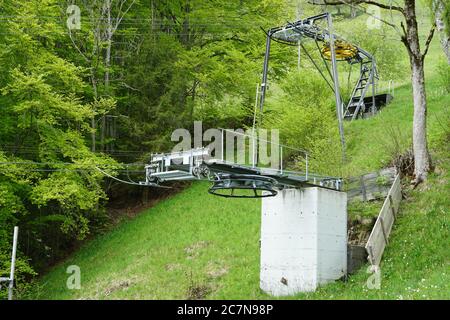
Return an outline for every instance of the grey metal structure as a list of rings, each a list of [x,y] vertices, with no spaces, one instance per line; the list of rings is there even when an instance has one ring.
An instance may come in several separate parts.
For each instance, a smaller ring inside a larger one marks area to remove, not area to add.
[[[257,112],[259,108],[259,127],[261,124],[267,85],[271,41],[295,46],[299,45],[323,77],[335,94],[337,115],[342,146],[345,151],[345,143],[342,119],[355,119],[368,113],[375,113],[378,101],[387,100],[386,96],[378,100],[375,95],[378,76],[374,57],[366,51],[349,43],[333,33],[332,19],[330,13],[324,13],[271,29],[267,33],[261,90],[257,87],[252,135],[240,134],[250,139],[251,151],[249,163],[234,162],[224,159],[224,138],[226,130],[222,128],[219,154],[216,149],[214,158],[209,149],[204,147],[164,154],[151,154],[149,165],[145,165],[145,180],[138,183],[118,179],[97,168],[102,173],[120,182],[142,186],[165,187],[164,183],[172,181],[205,180],[212,182],[209,193],[225,197],[248,198],[276,196],[279,191],[288,188],[302,188],[317,187],[338,190],[342,189],[342,178],[313,174],[309,172],[309,157],[308,152],[264,140],[257,136],[255,130],[257,126]],[[346,61],[352,65],[360,64],[360,75],[348,102],[345,106],[340,93],[337,65],[337,61]],[[330,83],[301,42],[305,39],[314,40],[333,84]],[[279,157],[276,161],[277,165],[269,168],[260,166],[261,155],[256,151],[259,143],[270,143],[271,157],[274,150]],[[304,167],[304,171],[287,170],[282,164],[287,161],[282,152],[288,149],[297,157],[303,157],[304,163],[299,167]],[[372,97],[366,97],[371,88]],[[320,49],[318,42],[322,42],[324,46]],[[331,62],[331,69],[327,62],[327,57]],[[325,23],[325,27],[320,25],[320,22]]]
[[[280,148],[280,161],[278,167],[258,167],[255,161],[256,157],[252,156],[252,162],[247,165],[225,160],[223,156],[223,149],[219,154],[219,158],[211,157],[211,150],[204,147],[183,151],[164,154],[155,154],[151,156],[150,163],[145,166],[146,177],[145,181],[140,182],[141,185],[158,186],[165,182],[176,181],[205,180],[214,183],[208,191],[212,194],[225,197],[244,198],[266,197],[275,196],[279,190],[287,188],[295,188],[322,187],[341,191],[342,181],[339,177],[322,176],[310,173],[308,167],[308,153],[302,150],[291,148],[287,146],[272,143],[272,147]],[[288,148],[299,153],[303,153],[305,161],[305,171],[286,170],[283,166],[283,151]],[[233,133],[251,138],[253,151],[252,155],[256,154],[256,144],[253,136],[239,133],[233,131]],[[258,138],[259,143],[268,141]],[[222,129],[222,133],[230,130]],[[220,145],[224,145],[223,139]]]
[[[269,63],[271,41],[294,46],[300,45],[305,53],[334,92],[336,101],[336,109],[342,143],[345,144],[342,125],[342,119],[354,120],[369,114],[375,114],[377,110],[376,99],[375,100],[378,75],[375,58],[368,52],[358,46],[352,45],[341,37],[333,33],[332,18],[329,12],[299,20],[282,26],[273,28],[267,31],[265,58],[264,61],[260,100],[259,104],[260,118],[261,120],[267,88],[267,78]],[[360,75],[358,80],[354,87],[350,97],[345,104],[340,93],[337,65],[337,61],[345,61],[352,65],[359,64],[360,68]],[[307,39],[314,40],[319,51],[327,71],[333,81],[333,85],[329,82],[317,64],[303,45],[302,41]],[[331,70],[326,61],[327,59],[319,46],[319,43],[325,44],[330,51],[329,60],[331,60]],[[355,51],[347,55],[342,55],[342,52],[335,52],[340,50],[339,43],[344,43]],[[365,98],[371,92],[372,98],[370,102]],[[325,26],[321,26],[319,22],[325,22]]]
[[[199,148],[174,154],[159,154],[152,157],[150,164],[145,167],[146,171],[146,180],[140,183],[143,185],[158,185],[162,183],[171,181],[206,180],[214,183],[213,187],[210,189],[210,193],[221,196],[230,197],[258,197],[273,196],[278,192],[270,193],[274,188],[280,189],[289,188],[301,188],[317,186],[338,190],[341,190],[342,182],[341,178],[324,176],[302,172],[270,168],[263,168],[240,164],[232,163],[222,160],[209,157],[209,150],[204,148]],[[251,190],[254,194],[242,195],[234,194],[234,190],[242,189]],[[231,190],[230,194],[215,192],[219,189],[224,190]],[[257,191],[268,191],[270,194],[262,194]]]
[[[12,300],[13,299],[14,277],[15,270],[16,254],[17,250],[18,232],[19,228],[16,226],[14,227],[13,242],[12,251],[11,262],[10,273],[9,277],[0,277],[0,290],[2,287],[2,283],[6,284],[8,288],[8,300]]]

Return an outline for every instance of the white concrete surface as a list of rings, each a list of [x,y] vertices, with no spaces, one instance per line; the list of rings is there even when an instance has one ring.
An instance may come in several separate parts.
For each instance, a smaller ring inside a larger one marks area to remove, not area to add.
[[[276,197],[262,198],[261,249],[260,286],[263,291],[275,296],[281,296],[290,295],[301,292],[313,291],[320,285],[340,278],[346,274],[347,262],[347,193],[316,187],[301,190],[297,189],[287,189],[279,191]]]

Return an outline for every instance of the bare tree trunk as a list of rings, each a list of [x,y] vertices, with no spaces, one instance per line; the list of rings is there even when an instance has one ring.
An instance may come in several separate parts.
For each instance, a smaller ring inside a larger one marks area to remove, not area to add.
[[[424,80],[423,60],[416,60],[412,65],[412,83],[414,107],[413,130],[413,145],[415,169],[415,183],[418,183],[426,179],[427,174],[430,170],[430,158],[428,150],[426,132],[427,105],[426,100],[426,94]]]
[[[111,10],[111,0],[106,0],[105,6],[106,6],[107,23],[106,32],[106,39],[107,47],[106,45],[105,64],[106,69],[105,72],[105,83],[106,91],[108,91],[110,76],[110,70],[109,70],[111,63],[111,55],[112,35],[112,31]]]
[[[435,16],[435,21],[437,29],[440,35],[440,40],[442,48],[447,58],[448,64],[450,64],[450,21],[445,22],[446,17],[445,16],[445,6],[444,1],[440,0],[433,0],[433,9]],[[447,27],[446,25],[447,22]]]
[[[132,0],[127,8],[124,7],[128,0],[117,0],[114,8],[118,10],[117,17],[112,17],[113,12],[112,3],[115,0],[106,0],[98,1],[84,0],[83,4],[89,15],[91,20],[94,44],[91,53],[84,51],[77,45],[70,32],[69,35],[72,42],[75,47],[88,64],[91,69],[91,80],[94,93],[94,100],[97,101],[99,95],[98,88],[98,82],[100,77],[99,73],[99,66],[102,62],[100,57],[104,55],[104,80],[105,92],[107,96],[111,96],[110,89],[110,76],[112,44],[112,39],[114,34],[126,13],[130,10],[136,0]],[[104,151],[105,147],[105,136],[107,132],[107,124],[105,114],[100,117],[101,122],[100,135],[101,150]],[[91,150],[96,152],[96,127],[99,125],[94,116],[91,120],[92,133],[91,138],[92,143]],[[104,52],[102,48],[104,44],[107,44]],[[110,128],[115,130],[115,126]]]
[[[351,6],[350,11],[351,9],[351,18],[355,18],[357,14],[356,8],[355,6]]]
[[[109,95],[110,74],[111,58],[112,34],[111,8],[111,0],[105,0],[105,5],[104,10],[106,14],[106,41],[105,64],[105,73],[104,78],[105,92]],[[102,151],[108,151],[105,145],[106,127],[106,115],[102,115],[101,141],[101,145]]]
[[[417,184],[426,179],[427,175],[431,168],[431,160],[428,150],[426,130],[427,107],[424,72],[424,55],[420,52],[420,47],[417,22],[415,8],[415,0],[405,0],[405,5],[404,12],[406,24],[406,38],[404,42],[407,48],[410,60],[411,70],[411,78],[413,93],[414,112],[413,121],[413,148],[415,168],[414,169],[415,179],[414,183]]]
[[[187,48],[191,48],[190,29],[190,19],[189,15],[191,10],[190,4],[190,0],[187,0],[185,4],[184,10],[185,16],[183,23],[183,29],[181,37],[181,41]]]

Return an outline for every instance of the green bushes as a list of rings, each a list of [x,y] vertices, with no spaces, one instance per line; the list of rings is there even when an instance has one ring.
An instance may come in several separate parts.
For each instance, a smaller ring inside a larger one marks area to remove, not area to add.
[[[104,213],[102,205],[106,198],[102,183],[103,175],[94,169],[96,165],[111,170],[118,168],[117,162],[102,154],[95,154],[87,147],[85,137],[89,135],[91,118],[104,110],[98,107],[100,102],[110,108],[114,108],[114,99],[99,100],[95,103],[88,103],[85,95],[84,70],[78,67],[68,59],[59,55],[61,37],[65,31],[61,26],[53,21],[46,21],[45,25],[39,23],[40,15],[49,16],[58,9],[55,1],[50,0],[40,7],[41,2],[30,2],[25,5],[17,1],[1,7],[11,16],[27,16],[26,23],[34,24],[35,28],[27,28],[22,24],[11,20],[1,26],[0,42],[7,45],[0,46],[1,71],[0,84],[0,117],[2,121],[0,132],[1,149],[0,154],[0,276],[8,275],[12,240],[11,234],[14,226],[20,226],[16,283],[19,292],[26,288],[25,282],[37,273],[33,270],[40,271],[67,254],[67,250],[78,240],[86,238],[92,227],[103,221]]]
[[[37,274],[30,265],[29,261],[24,255],[19,253],[19,255],[16,259],[15,266],[15,279],[14,298],[20,298],[24,294],[31,288],[30,279]],[[11,261],[11,251],[2,250],[0,253],[0,274],[5,275],[9,277],[10,273]],[[0,292],[0,299],[7,299],[7,287],[4,282]],[[11,237],[11,246],[12,248],[12,234]]]
[[[444,93],[450,93],[450,65],[443,59],[441,59],[437,65],[438,72],[438,79],[440,87],[444,90]]]
[[[310,171],[324,174],[339,174],[339,166],[341,162],[341,148],[335,114],[333,94],[328,86],[316,71],[305,69],[300,72],[294,71],[288,74],[278,88],[273,89],[273,93],[269,96],[264,121],[264,125],[272,129],[278,129],[282,143],[297,148],[308,150],[310,154]]]

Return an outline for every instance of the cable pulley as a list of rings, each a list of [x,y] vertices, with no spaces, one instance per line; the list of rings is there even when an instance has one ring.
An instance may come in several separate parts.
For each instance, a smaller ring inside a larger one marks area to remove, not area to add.
[[[241,174],[223,174],[221,173],[216,175],[215,179],[212,186],[208,191],[211,194],[224,197],[239,198],[256,198],[271,197],[277,195],[277,192],[274,188],[278,182],[275,179],[265,176]]]
[[[336,40],[334,46],[336,58],[338,60],[348,60],[352,59],[356,57],[358,53],[358,50],[356,46],[350,44],[340,40]],[[321,52],[325,59],[330,60],[331,60],[331,50],[329,42],[325,42],[322,47]]]

